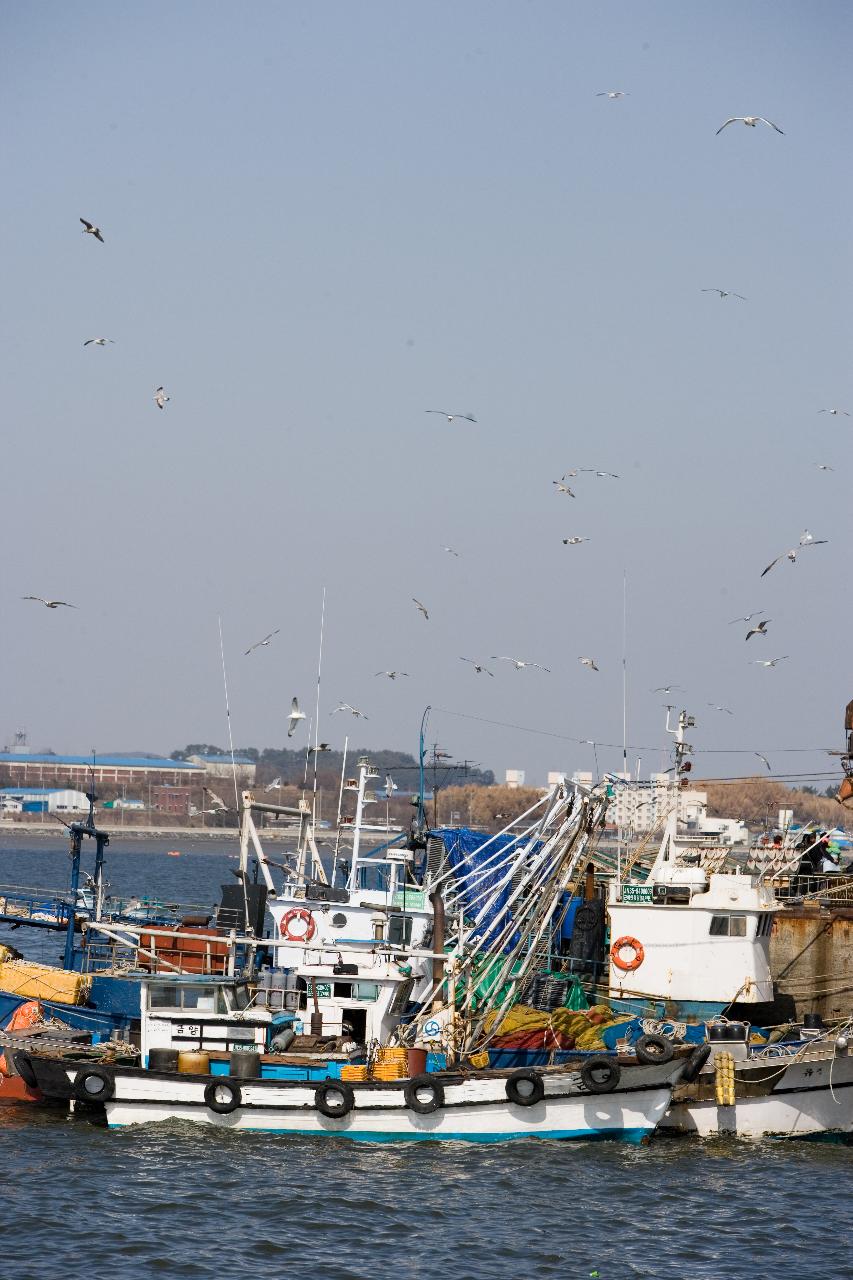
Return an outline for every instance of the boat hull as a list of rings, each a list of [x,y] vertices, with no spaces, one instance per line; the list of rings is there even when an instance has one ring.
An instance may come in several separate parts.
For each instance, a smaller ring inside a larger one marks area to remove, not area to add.
[[[542,1072],[544,1096],[532,1105],[520,1105],[507,1097],[507,1081],[512,1073],[453,1074],[440,1072],[428,1078],[443,1090],[442,1104],[428,1114],[419,1114],[406,1097],[407,1081],[352,1084],[352,1107],[348,1114],[328,1118],[318,1106],[318,1086],[304,1082],[271,1080],[235,1080],[219,1076],[194,1076],[121,1067],[109,1068],[109,1095],[102,1100],[108,1125],[113,1128],[173,1120],[184,1120],[226,1129],[339,1138],[375,1142],[444,1140],[486,1143],[532,1138],[564,1140],[609,1138],[637,1142],[653,1133],[670,1103],[673,1082],[683,1067],[679,1061],[666,1064],[625,1068],[615,1090],[605,1093],[591,1092],[583,1086],[578,1070]],[[47,1094],[84,1097],[78,1076],[82,1065],[45,1060],[30,1056],[39,1084]],[[211,1089],[224,1083],[238,1087],[240,1101],[224,1115],[210,1105]],[[334,1089],[340,1081],[323,1082]]]
[[[739,1069],[735,1082],[736,1101],[733,1106],[718,1105],[713,1097],[678,1097],[690,1089],[679,1090],[661,1123],[661,1129],[707,1137],[723,1134],[751,1139],[770,1137],[798,1138],[853,1133],[853,1057],[828,1057],[821,1061],[805,1060],[781,1066],[769,1081],[750,1080],[757,1072],[749,1067]]]

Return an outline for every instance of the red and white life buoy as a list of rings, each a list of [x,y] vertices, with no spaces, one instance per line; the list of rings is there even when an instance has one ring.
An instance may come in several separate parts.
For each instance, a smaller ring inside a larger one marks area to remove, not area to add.
[[[610,955],[613,962],[618,968],[626,972],[635,971],[644,961],[644,949],[641,943],[633,937],[625,935],[614,941],[610,950]],[[621,954],[624,947],[633,950],[633,957],[626,961]]]
[[[288,911],[281,922],[280,931],[281,935],[289,940],[300,942],[307,942],[312,939],[316,931],[316,927],[311,911],[301,908]],[[290,925],[297,920],[302,921],[305,928],[301,931],[293,932]]]

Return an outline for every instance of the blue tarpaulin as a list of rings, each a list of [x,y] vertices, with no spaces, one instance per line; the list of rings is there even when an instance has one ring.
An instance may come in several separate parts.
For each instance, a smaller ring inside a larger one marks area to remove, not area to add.
[[[460,887],[460,896],[467,915],[482,911],[484,902],[506,875],[508,861],[501,855],[523,843],[523,838],[506,834],[492,836],[480,831],[454,827],[434,829],[430,834],[442,840],[452,867],[458,876],[474,873]],[[483,917],[475,933],[484,946],[503,929],[506,919],[502,914],[512,887],[506,884]],[[508,953],[520,938],[516,933],[502,949]],[[538,841],[534,848],[540,847]]]

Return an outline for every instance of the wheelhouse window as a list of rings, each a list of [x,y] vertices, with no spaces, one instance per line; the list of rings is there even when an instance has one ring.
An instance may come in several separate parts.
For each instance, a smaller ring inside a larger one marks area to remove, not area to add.
[[[712,915],[709,931],[710,936],[746,937],[747,929],[747,917],[742,915]]]
[[[413,916],[391,914],[389,918],[388,931],[388,940],[391,945],[398,946],[407,946],[411,944],[413,924]]]
[[[216,1006],[216,988],[212,986],[183,986],[170,984],[152,986],[149,990],[149,1008],[160,1008],[179,1009],[214,1012]]]

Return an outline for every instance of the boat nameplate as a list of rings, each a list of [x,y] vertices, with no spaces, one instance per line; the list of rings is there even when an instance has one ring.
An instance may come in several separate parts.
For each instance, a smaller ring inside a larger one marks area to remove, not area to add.
[[[653,900],[653,887],[648,885],[626,884],[621,885],[621,899],[623,904],[650,904]]]

